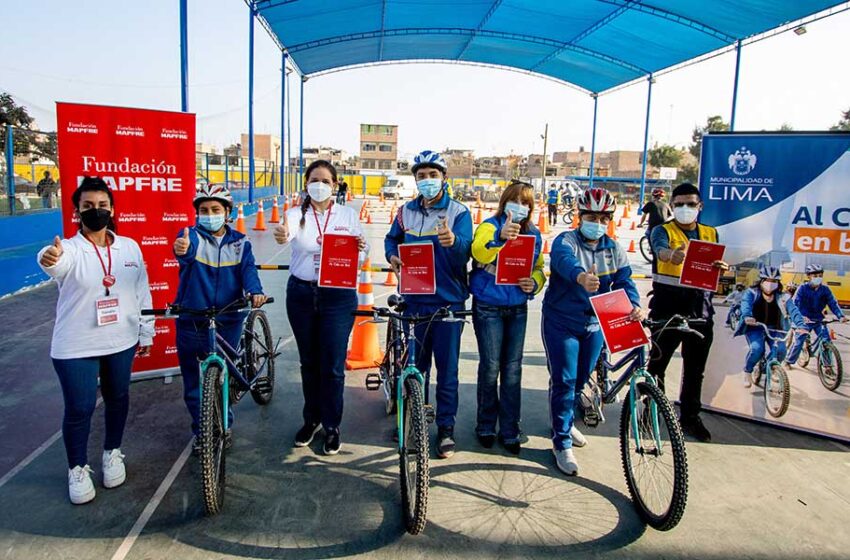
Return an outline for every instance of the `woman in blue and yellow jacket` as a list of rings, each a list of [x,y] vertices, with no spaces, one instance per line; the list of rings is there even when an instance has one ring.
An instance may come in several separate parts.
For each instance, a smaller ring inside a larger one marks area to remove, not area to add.
[[[498,420],[500,441],[509,452],[516,454],[520,452],[520,425],[522,360],[527,320],[527,302],[542,290],[545,282],[541,233],[532,225],[530,218],[534,205],[533,187],[529,184],[516,181],[510,184],[502,194],[496,214],[485,221],[476,230],[472,244],[473,269],[470,278],[470,290],[473,296],[473,323],[479,349],[478,383],[477,397],[478,401],[476,434],[480,443],[487,448],[492,447],[496,439],[496,425]],[[519,235],[530,235],[535,237],[533,268],[530,277],[521,278],[518,285],[497,285],[495,273],[500,251],[508,241],[515,239]]]

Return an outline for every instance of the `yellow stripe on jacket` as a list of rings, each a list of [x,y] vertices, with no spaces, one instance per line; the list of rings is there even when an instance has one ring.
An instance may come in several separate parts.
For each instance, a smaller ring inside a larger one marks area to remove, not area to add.
[[[471,248],[471,253],[474,260],[483,265],[492,265],[492,271],[485,267],[491,274],[495,274],[495,262],[504,244],[487,247],[496,237],[496,225],[488,221],[481,224],[476,228]],[[539,294],[542,290],[546,281],[544,257],[541,250],[534,264],[531,277],[536,281],[537,287],[534,293]]]

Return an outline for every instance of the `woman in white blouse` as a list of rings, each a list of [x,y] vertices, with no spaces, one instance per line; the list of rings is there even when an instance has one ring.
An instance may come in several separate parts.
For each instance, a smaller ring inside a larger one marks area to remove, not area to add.
[[[37,258],[42,269],[58,283],[59,291],[51,349],[51,357],[62,388],[65,404],[62,428],[69,468],[69,499],[76,505],[94,500],[95,491],[87,458],[87,447],[91,421],[96,403],[99,377],[105,412],[105,439],[102,460],[104,488],[114,488],[125,482],[126,472],[120,447],[128,412],[130,375],[134,356],[149,355],[154,333],[153,321],[141,317],[140,309],[152,307],[147,273],[140,248],[133,239],[115,235],[113,194],[102,179],[86,177],[72,196],[76,216],[81,224],[80,232],[73,238],[62,240],[57,236],[52,244],[42,249]]]
[[[322,240],[326,233],[357,236],[361,262],[369,252],[357,212],[349,207],[333,204],[331,194],[337,183],[337,172],[333,165],[321,159],[308,166],[305,175],[307,195],[301,204],[285,213],[283,223],[274,230],[275,239],[281,244],[290,243],[292,248],[286,303],[288,316],[296,341],[299,353],[304,401],[303,417],[304,425],[296,434],[294,445],[299,448],[309,445],[316,433],[323,427],[325,432],[324,453],[330,455],[338,453],[340,446],[340,425],[342,417],[346,350],[354,319],[352,314],[357,308],[356,289],[319,287],[318,282]]]

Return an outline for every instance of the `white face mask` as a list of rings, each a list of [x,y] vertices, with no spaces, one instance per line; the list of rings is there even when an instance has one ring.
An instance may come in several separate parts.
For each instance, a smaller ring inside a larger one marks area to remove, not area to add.
[[[685,206],[681,207],[677,207],[673,209],[673,212],[675,220],[680,223],[686,225],[693,223],[697,218],[699,211],[697,208],[693,208]]]
[[[307,185],[307,190],[311,199],[319,203],[321,203],[329,199],[332,191],[330,186],[325,183],[316,181],[318,182],[312,182]]]
[[[811,277],[810,282],[813,286],[817,287],[821,285],[823,281],[823,277]]]
[[[771,281],[763,281],[762,284],[762,289],[764,293],[769,294],[775,292],[778,287],[778,283]]]

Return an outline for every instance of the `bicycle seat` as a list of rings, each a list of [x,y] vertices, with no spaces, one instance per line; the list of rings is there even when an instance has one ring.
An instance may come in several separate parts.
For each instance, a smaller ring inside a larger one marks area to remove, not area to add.
[[[402,313],[406,308],[406,303],[402,295],[393,293],[388,298],[388,305],[392,308],[397,312]]]

